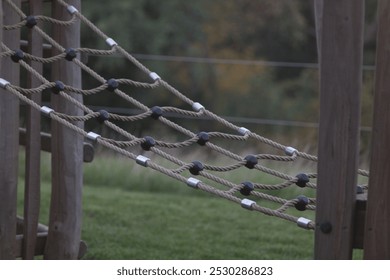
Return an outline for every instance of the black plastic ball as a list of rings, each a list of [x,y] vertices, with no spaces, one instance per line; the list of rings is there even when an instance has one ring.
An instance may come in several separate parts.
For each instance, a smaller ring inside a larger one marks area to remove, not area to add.
[[[197,161],[193,161],[192,164],[193,164],[190,168],[189,170],[192,175],[199,175],[199,171],[200,173],[204,168],[203,164],[201,162]]]
[[[65,85],[60,81],[55,81],[55,85],[51,88],[51,90],[54,94],[58,94],[62,91],[64,91],[65,87]]]
[[[197,143],[202,146],[204,146],[209,140],[209,134],[206,132],[201,132],[197,135],[198,137]]]
[[[240,190],[240,192],[242,195],[249,196],[252,191],[254,190],[254,186],[253,183],[249,182],[243,182],[242,185],[243,186]]]
[[[296,176],[297,180],[295,184],[300,187],[302,188],[306,187],[306,185],[310,180],[308,176],[306,174],[302,173],[297,175]]]
[[[146,151],[148,151],[153,147],[156,145],[156,141],[154,140],[155,139],[149,136],[145,136],[147,137],[144,137],[144,141],[141,144],[142,149]]]
[[[296,204],[295,203],[295,208],[300,211],[305,211],[306,209],[306,207],[309,203],[309,199],[305,196],[301,195],[297,197],[298,200]]]
[[[246,164],[245,162],[245,166],[249,169],[253,169],[258,163],[258,158],[257,160],[256,156],[252,155],[247,155],[245,158]]]

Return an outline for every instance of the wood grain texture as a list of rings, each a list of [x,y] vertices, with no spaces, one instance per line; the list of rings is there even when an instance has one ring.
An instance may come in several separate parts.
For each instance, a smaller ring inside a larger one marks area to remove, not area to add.
[[[360,115],[360,100],[362,75],[363,34],[364,0],[328,0],[323,2],[321,46],[320,81],[320,108],[318,181],[314,259],[350,259],[352,255],[353,233],[353,222],[356,194]],[[321,230],[321,226],[327,224],[331,226],[331,231],[327,233]]]
[[[0,88],[0,157],[1,161],[0,168],[0,196],[1,200],[0,207],[0,259],[14,259],[14,253],[16,230],[16,199],[18,175],[18,145],[19,109],[19,99]],[[17,64],[13,62],[8,58],[3,58],[1,62],[1,77],[12,83],[18,84],[19,78],[19,68]],[[2,40],[10,49],[18,49],[19,41],[19,31],[11,31],[3,32],[0,27]],[[0,3],[2,24],[11,24],[19,21],[19,18],[6,3]],[[14,3],[19,6],[21,1],[15,0]]]
[[[77,259],[79,252],[81,233],[82,199],[83,169],[83,137],[71,130],[57,123],[52,122],[52,191],[50,211],[49,231],[47,239],[47,244],[44,257],[47,259]],[[61,60],[53,64],[52,80],[60,80],[66,84],[81,88],[81,69],[73,63],[65,60]],[[80,27],[79,22],[70,26],[66,27],[55,25],[53,28],[53,38],[65,48],[77,48],[80,44]],[[71,115],[82,115],[82,111],[60,96],[52,96],[52,106],[54,110]],[[53,17],[60,19],[69,20],[70,16],[66,9],[53,0],[52,7]],[[80,10],[80,0],[72,0],[66,2]],[[77,94],[71,95],[82,102],[82,97]],[[52,54],[58,54],[57,50]],[[77,125],[81,126],[83,124],[79,123]]]
[[[374,108],[370,172],[369,187],[367,206],[366,223],[364,245],[364,259],[390,259],[390,159],[390,109],[390,41],[390,2],[386,0],[380,0],[378,7],[378,15],[379,21],[378,28],[375,89]]]
[[[41,125],[41,116],[40,112],[33,108],[27,106],[26,119],[26,157],[25,172],[26,176],[25,181],[24,204],[24,223],[23,254],[23,259],[33,259],[35,254],[35,246],[37,235],[37,229],[39,217],[40,199],[40,153],[41,139],[40,135]],[[43,51],[43,38],[32,29],[28,33],[28,52],[33,55],[42,57]],[[38,15],[43,14],[43,0],[29,0],[29,14]],[[32,88],[37,87],[42,83],[31,74],[27,74],[27,87]],[[30,66],[35,69],[38,73],[42,73],[42,63],[30,61]],[[34,94],[30,98],[39,105],[41,102],[41,94]],[[38,26],[42,25],[39,22]]]

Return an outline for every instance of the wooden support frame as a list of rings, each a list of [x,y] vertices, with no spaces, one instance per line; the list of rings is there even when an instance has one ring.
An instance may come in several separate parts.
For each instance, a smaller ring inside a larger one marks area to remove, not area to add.
[[[390,2],[386,0],[380,0],[378,7],[378,34],[377,43],[376,66],[374,109],[371,155],[370,173],[365,232],[364,245],[364,259],[390,259],[390,159],[390,109],[390,55],[389,51],[390,47],[390,32],[389,28],[390,22]]]
[[[316,11],[322,19],[318,30],[322,30],[320,51],[320,111],[317,197],[315,243],[314,254],[315,259],[351,259],[352,255],[354,227],[353,223],[356,195],[360,116],[360,100],[362,77],[364,0],[328,0],[319,2],[322,6],[322,10],[318,9]]]
[[[0,196],[2,201],[0,204],[0,259],[13,259],[13,254],[15,245],[16,225],[16,208],[18,172],[18,145],[19,107],[19,101],[16,97],[9,94],[0,88],[0,158],[2,162],[0,165]],[[19,84],[19,66],[8,59],[1,60],[1,77],[15,84]],[[2,28],[0,28],[2,33],[2,40],[11,48],[17,49],[19,45],[20,37],[19,31],[12,31],[2,32]],[[19,17],[11,10],[9,6],[0,1],[2,13],[1,19],[5,20],[0,24],[10,24],[18,21]],[[15,0],[14,3],[20,6],[20,0]]]
[[[40,145],[40,150],[43,151],[51,153],[52,152],[51,143],[52,136],[49,133],[41,132],[40,135],[41,140],[40,141],[41,147]],[[84,163],[89,163],[93,161],[94,157],[94,147],[91,143],[87,142],[83,142],[83,159]],[[19,132],[19,144],[23,146],[26,146],[27,137],[26,133],[26,129],[20,127]]]
[[[3,200],[0,204],[0,259],[11,259],[18,257],[25,259],[33,259],[36,254],[44,254],[46,259],[76,259],[86,252],[86,245],[81,240],[81,213],[82,175],[83,153],[85,161],[89,162],[93,160],[94,148],[90,143],[83,143],[83,137],[57,124],[52,125],[54,136],[40,134],[40,112],[27,107],[26,130],[19,131],[19,102],[18,98],[0,89],[0,158],[4,161],[0,166],[0,196]],[[38,224],[40,193],[40,156],[41,146],[52,152],[53,157],[53,186],[49,227],[42,231],[42,225]],[[19,141],[26,146],[26,181],[24,203],[24,219],[16,219],[16,194],[18,177],[18,151]],[[81,87],[81,69],[68,61],[62,61],[53,66],[53,79],[58,79],[76,87]],[[78,47],[80,43],[80,26],[78,22],[72,26],[54,26],[53,36],[55,40],[65,47]],[[1,61],[1,77],[15,85],[19,85],[20,66],[7,57]],[[44,47],[43,40],[33,28],[28,31],[28,43],[23,46],[25,51],[37,56],[42,56]],[[13,24],[20,20],[20,16],[11,7],[0,0],[1,28],[3,24]],[[73,115],[82,114],[81,110],[57,96],[52,99],[52,107],[57,111]],[[0,27],[0,41],[4,41],[10,49],[19,49],[21,44],[20,35],[20,30],[7,31],[4,35]],[[28,4],[29,14],[43,14],[43,0],[23,0]],[[53,16],[62,19],[69,19],[70,15],[67,10],[56,2],[52,2]],[[32,75],[27,74],[27,87],[37,87],[42,83]],[[41,63],[29,62],[38,73],[42,73],[42,67]],[[39,105],[42,99],[38,93],[31,97]],[[80,0],[68,1],[80,10]],[[14,0],[15,5],[21,7],[21,0]],[[74,94],[75,99],[82,99],[78,94]]]
[[[40,153],[41,139],[40,135],[41,125],[41,114],[33,108],[27,107],[26,130],[26,164],[25,168],[26,172],[24,203],[24,220],[23,259],[33,259],[35,254],[35,246],[37,235],[37,229],[39,217],[40,201]],[[41,57],[43,53],[43,38],[31,28],[28,35],[29,39],[28,52],[33,55]],[[29,0],[29,14],[42,14],[43,10],[43,4],[42,0]],[[40,85],[40,81],[32,75],[28,73],[27,78],[28,87],[34,88]],[[31,61],[29,65],[39,73],[42,73],[43,67],[41,63]],[[39,105],[41,102],[41,94],[35,94],[30,98]]]
[[[50,209],[49,230],[45,252],[45,259],[77,259],[81,237],[82,197],[83,173],[83,137],[70,129],[63,126],[57,123],[52,123],[52,192]],[[52,80],[60,80],[67,84],[81,89],[81,69],[74,64],[67,61],[59,61],[53,64],[52,75]],[[53,26],[53,39],[66,48],[76,48],[80,46],[80,23],[78,22],[70,26],[61,26],[57,25]],[[60,96],[52,96],[52,106],[55,111],[65,113],[71,115],[83,115],[82,110]],[[69,20],[70,14],[55,0],[52,4],[52,13],[54,18],[65,20]],[[80,0],[72,0],[67,2],[80,10],[81,5]],[[75,94],[70,94],[76,99],[82,102],[82,96]],[[60,52],[53,49],[53,56]],[[79,122],[77,125],[82,126]]]
[[[48,231],[48,227],[42,224],[37,224],[37,232],[35,245],[34,250],[34,256],[39,256],[44,254],[46,244],[47,240]],[[24,219],[20,217],[17,217],[16,222],[16,234],[17,232],[16,239],[16,244],[14,254],[14,258],[23,258],[24,251],[23,247],[24,241],[24,236],[23,232],[25,231],[24,227],[25,223]],[[86,254],[87,250],[87,246],[85,242],[81,240],[80,247],[78,255],[78,259],[80,259]]]

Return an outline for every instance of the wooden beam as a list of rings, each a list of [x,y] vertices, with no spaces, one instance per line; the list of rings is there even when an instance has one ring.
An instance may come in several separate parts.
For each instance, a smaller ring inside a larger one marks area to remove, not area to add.
[[[17,228],[16,233],[17,235],[22,234],[23,234],[24,229],[24,218],[19,216],[17,216],[16,219],[16,224]],[[37,226],[37,232],[46,232],[48,231],[48,227],[45,225],[38,223]]]
[[[41,119],[41,113],[28,105],[26,112],[26,157],[25,172],[26,176],[25,181],[24,204],[24,218],[23,259],[33,259],[35,254],[35,244],[37,236],[37,228],[39,216],[40,202],[40,149],[41,145],[40,141]],[[28,52],[33,55],[42,57],[43,52],[42,48],[43,42],[43,38],[31,28],[28,32],[29,43]],[[29,0],[29,14],[42,14],[43,10],[43,4],[42,0]],[[27,73],[27,88],[33,88],[38,87],[42,83],[33,74]],[[38,72],[42,74],[43,68],[42,63],[30,61],[30,66]],[[41,94],[33,94],[30,98],[39,105],[41,102]],[[39,27],[43,24],[37,23]]]
[[[82,203],[83,167],[83,137],[70,129],[52,121],[52,189],[49,224],[49,233],[44,258],[47,259],[77,259],[79,250],[81,235]],[[81,69],[76,65],[65,60],[61,60],[53,63],[52,74],[52,80],[60,80],[67,84],[78,88],[82,88],[81,81]],[[78,22],[66,27],[58,25],[53,25],[53,38],[61,45],[65,48],[76,48],[80,46],[80,23]],[[52,107],[55,111],[73,115],[83,115],[81,110],[60,96],[52,96]],[[52,13],[54,18],[66,20],[70,20],[70,15],[66,9],[55,0],[52,4]],[[80,0],[69,0],[66,2],[80,10]],[[82,95],[69,93],[76,99],[82,102]],[[75,124],[81,127],[83,123],[79,122]],[[60,53],[57,49],[52,55]]]
[[[36,256],[43,255],[45,250],[47,239],[48,231],[48,227],[42,224],[38,224],[36,240],[34,254]],[[18,216],[17,219],[16,244],[14,254],[14,258],[20,258],[22,257],[24,238],[23,234],[24,220],[23,218]],[[77,259],[80,259],[86,254],[87,250],[87,244],[83,241],[81,241],[79,247],[80,247]]]
[[[0,259],[14,259],[13,251],[15,246],[16,224],[16,206],[17,192],[18,170],[18,138],[19,116],[19,101],[17,97],[0,88],[0,158],[3,162],[0,165],[0,196],[1,200],[0,205]],[[19,66],[8,58],[3,58],[1,62],[1,67],[0,77],[14,84],[19,84]],[[19,16],[4,2],[0,1],[1,6],[0,10],[0,14],[1,27],[3,24],[12,24],[19,21]],[[2,40],[10,49],[17,49],[19,44],[20,36],[19,30],[13,31],[4,31],[0,28],[2,35]],[[14,3],[20,6],[20,0],[15,0]]]
[[[378,6],[378,16],[379,20],[378,29],[376,64],[375,95],[374,100],[374,112],[372,136],[371,158],[370,169],[369,187],[367,207],[366,222],[364,245],[364,259],[390,259],[390,159],[390,109],[390,82],[389,78],[390,74],[390,31],[389,27],[390,23],[390,2],[386,0],[380,0]]]
[[[53,46],[49,44],[45,43],[42,44],[43,52],[43,56],[45,57],[49,57],[52,53]],[[28,52],[28,50],[30,43],[26,40],[21,40],[20,43],[20,49],[25,52]],[[80,60],[85,64],[89,63],[88,62],[89,56],[87,53],[82,52],[81,54],[80,52]]]
[[[29,2],[31,0],[22,0],[23,5],[24,4]],[[43,0],[43,2],[52,2],[52,0]]]
[[[39,256],[44,255],[45,249],[47,242],[47,240],[48,232],[38,232],[37,235],[36,241],[36,245],[34,253],[35,256]],[[16,242],[14,254],[14,258],[21,258],[22,256],[22,247],[24,236],[21,234],[17,235],[16,236]],[[80,241],[79,247],[80,249],[78,254],[77,255],[77,259],[80,259],[86,254],[87,250],[87,245],[84,241]]]
[[[34,256],[42,255],[47,241],[47,232],[39,232],[41,233],[37,233],[35,245],[34,250]],[[16,244],[14,254],[14,258],[18,258],[23,257],[23,249],[24,237],[22,234],[18,234],[17,236],[16,234]]]
[[[353,241],[353,248],[359,249],[363,249],[364,245],[364,238],[366,210],[367,204],[367,194],[365,193],[363,194],[358,194],[356,200],[355,209],[354,220]]]
[[[28,52],[28,49],[30,44],[28,40],[21,40],[20,43],[20,49],[23,51]],[[45,56],[49,56],[49,53],[46,53],[46,51],[50,51],[51,53],[52,49],[52,45],[45,43],[42,44],[43,51],[48,55]]]
[[[360,100],[362,76],[363,34],[364,0],[323,0],[320,71],[320,104],[318,182],[316,220],[315,243],[314,255],[315,259],[348,259],[352,258],[353,232],[353,221],[356,196],[360,115]]]
[[[83,142],[83,161],[86,163],[92,162],[94,158],[94,147],[91,143],[87,142]],[[41,139],[41,143],[40,150],[42,151],[49,152],[49,154],[52,150],[51,145],[51,134],[43,132],[41,132],[40,135]],[[19,128],[19,144],[23,146],[27,145],[26,144],[26,130],[23,128]]]

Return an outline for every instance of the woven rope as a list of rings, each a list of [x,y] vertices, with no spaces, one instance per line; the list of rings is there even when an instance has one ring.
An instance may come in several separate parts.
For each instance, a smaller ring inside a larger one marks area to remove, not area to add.
[[[174,164],[175,168],[168,168],[163,166],[156,161],[148,159],[143,165],[184,183],[188,184],[187,172],[193,172],[194,163],[188,163],[164,150],[180,149],[197,145],[200,139],[198,135],[190,130],[169,120],[164,114],[169,112],[201,119],[206,117],[212,119],[233,132],[208,132],[209,140],[203,144],[204,148],[221,154],[234,161],[232,164],[220,166],[205,163],[196,176],[217,184],[217,186],[201,181],[196,184],[196,188],[221,197],[241,205],[242,199],[240,194],[245,186],[241,183],[234,183],[213,173],[219,174],[245,168],[247,163],[244,157],[214,143],[218,138],[230,141],[247,141],[251,139],[267,145],[284,153],[288,147],[250,131],[244,130],[244,135],[241,128],[202,107],[197,112],[175,107],[168,106],[161,107],[162,116],[158,117],[158,121],[183,135],[187,138],[179,142],[168,142],[156,139],[154,145],[148,150],[156,156]],[[294,186],[298,178],[267,167],[263,163],[264,161],[293,162],[299,158],[316,162],[318,157],[295,150],[292,155],[268,154],[258,154],[254,155],[259,162],[250,168],[261,173],[265,173],[284,181],[272,185],[253,182],[254,190],[250,191],[250,196],[279,205],[274,210],[256,203],[252,204],[251,209],[269,215],[297,223],[298,218],[286,213],[298,203],[298,199],[284,199],[261,191],[263,190],[272,191],[279,190]],[[151,109],[126,93],[123,89],[117,88],[111,91],[124,101],[143,111],[133,117],[110,113],[107,120],[102,123],[122,136],[126,139],[120,140],[98,136],[95,142],[137,162],[137,155],[128,150],[146,143],[145,138],[138,138],[110,121],[136,122],[151,117],[153,113]],[[69,95],[70,92],[85,95],[91,95],[107,91],[109,87],[107,81],[95,71],[75,57],[72,61],[86,73],[98,81],[101,85],[91,89],[80,89],[66,85],[59,95],[84,111],[84,116],[73,116],[53,111],[47,114],[49,118],[64,125],[87,138],[89,133],[71,123],[77,121],[86,121],[100,117],[101,112],[95,112]],[[5,89],[33,108],[41,111],[41,106],[32,101],[29,96],[53,88],[56,84],[48,80],[37,72],[26,63],[23,58],[18,63],[43,83],[39,87],[26,89],[10,84],[4,85]],[[159,77],[150,83],[121,78],[115,80],[118,84],[124,86],[151,90],[161,87],[192,108],[196,103],[178,90]],[[152,72],[119,45],[114,45],[108,50],[101,50],[85,48],[77,48],[73,50],[77,53],[82,53],[106,56],[118,54],[133,64],[148,77]],[[47,58],[38,57],[25,53],[24,57],[32,61],[49,64],[62,60],[66,58],[66,50],[38,26],[33,26],[34,30],[56,49],[61,53]],[[34,17],[38,20],[68,26],[79,20],[105,41],[110,38],[79,12],[75,12],[70,21],[62,21],[39,15]],[[26,25],[26,15],[10,0],[5,0],[21,17],[22,21],[5,27],[4,30],[19,29]],[[16,53],[3,44],[0,57],[9,58]],[[309,198],[309,204],[305,207],[309,210],[315,210],[315,198]],[[69,6],[64,0],[55,0],[65,8]],[[368,172],[364,170],[357,170],[361,176],[369,176]],[[307,182],[306,187],[315,189],[316,185],[312,182]],[[317,174],[307,174],[308,178],[315,179]],[[307,227],[314,230],[314,225],[311,221]]]

